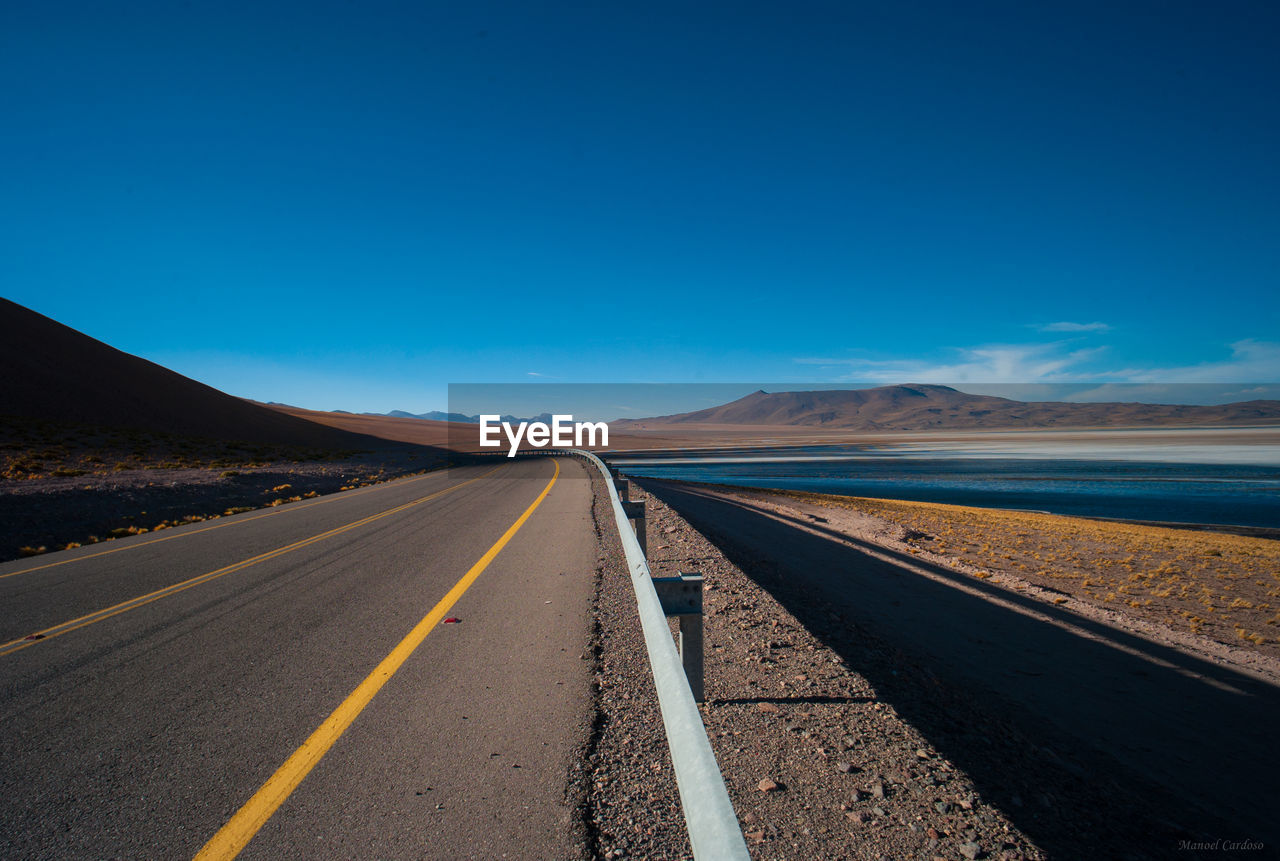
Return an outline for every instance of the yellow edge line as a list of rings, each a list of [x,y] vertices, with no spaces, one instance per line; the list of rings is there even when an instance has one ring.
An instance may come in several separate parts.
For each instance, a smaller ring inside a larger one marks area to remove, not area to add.
[[[235,858],[322,758],[362,711],[475,581],[545,499],[559,476],[559,464],[553,461],[555,471],[550,481],[535,500],[500,538],[467,572],[442,599],[377,666],[222,828],[205,845],[195,857],[195,861]]]
[[[481,479],[502,467],[497,467],[477,477],[399,506],[259,555],[119,603],[0,645],[0,658],[37,644],[112,617],[198,585],[343,533],[444,495]]]
[[[363,488],[356,492],[343,495],[336,493],[327,495],[319,500],[303,505],[286,505],[269,512],[235,520],[231,520],[197,529],[180,531],[174,534],[61,560],[6,573],[0,575],[2,579],[120,552],[139,548],[163,542],[249,522],[284,513],[303,510],[340,499],[348,499],[397,483],[410,483],[430,477],[437,472],[433,472],[400,481],[386,482],[377,486]]]

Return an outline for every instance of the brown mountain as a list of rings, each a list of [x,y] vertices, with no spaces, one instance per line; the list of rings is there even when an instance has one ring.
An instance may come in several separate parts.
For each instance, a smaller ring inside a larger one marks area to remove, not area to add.
[[[865,389],[768,393],[762,390],[721,406],[688,413],[611,423],[611,427],[623,430],[660,425],[703,424],[792,426],[873,431],[906,431],[936,429],[999,429],[1069,427],[1118,427],[1188,425],[1239,425],[1280,423],[1280,401],[1254,401],[1212,406],[1121,403],[1023,402],[997,397],[967,394],[946,386],[913,384]]]
[[[380,442],[369,437],[326,426],[242,400],[143,359],[125,353],[9,300],[0,299],[0,415],[97,426],[139,428],[147,431],[225,440],[335,448],[368,448]]]

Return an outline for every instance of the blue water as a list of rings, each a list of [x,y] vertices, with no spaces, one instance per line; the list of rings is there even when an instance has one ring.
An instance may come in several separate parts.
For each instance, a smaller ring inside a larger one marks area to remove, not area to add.
[[[660,454],[611,458],[612,463],[632,475],[870,497],[924,501],[1123,519],[1280,528],[1280,451],[1264,446],[1131,447],[1121,450],[1089,445],[1020,446],[997,443],[959,446],[916,444],[892,448],[825,446],[785,450],[743,449],[711,455]]]

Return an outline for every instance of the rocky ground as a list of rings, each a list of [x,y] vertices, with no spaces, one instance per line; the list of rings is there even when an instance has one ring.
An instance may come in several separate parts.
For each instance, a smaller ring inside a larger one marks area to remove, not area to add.
[[[1158,858],[1200,836],[1169,819],[1170,799],[1159,787],[1113,778],[1118,766],[1101,754],[1089,753],[998,694],[942,680],[912,654],[844,617],[820,596],[792,594],[773,561],[714,542],[634,480],[631,497],[647,500],[650,562],[656,576],[695,571],[706,577],[705,611],[707,700],[702,715],[754,859],[1017,859],[1095,857]],[[595,653],[598,711],[587,767],[586,812],[594,857],[690,858],[628,574],[622,564],[611,513],[597,493],[596,516],[606,554],[601,560]],[[980,779],[938,752],[963,748],[984,767]],[[905,542],[904,528],[882,517],[872,524],[884,542]],[[807,603],[808,629],[783,604]],[[1191,849],[1177,857],[1198,857]]]
[[[707,698],[703,717],[753,857],[762,859],[1037,858],[1047,857],[1002,811],[985,802],[965,772],[943,757],[885,701],[867,677],[853,670],[816,634],[805,629],[771,595],[661,501],[648,496],[650,557],[655,575],[697,571],[706,578]],[[589,816],[597,857],[690,858],[628,576],[615,549],[602,561],[596,662],[599,705],[596,739],[590,755]],[[936,680],[896,651],[855,631],[870,661],[893,665],[893,672],[918,678],[928,696],[939,696]],[[956,721],[981,721],[985,716],[946,695],[939,697],[939,708],[952,711]],[[613,528],[612,516],[598,497],[596,515],[607,548]],[[1024,805],[1052,807],[1060,802],[1029,787]],[[985,731],[996,738],[1005,730],[998,716]],[[647,498],[643,490],[633,489],[633,498]]]
[[[58,550],[288,502],[420,472],[444,464],[439,450],[419,446],[387,445],[375,451],[339,451],[229,443],[129,430],[87,428],[74,425],[0,419],[0,560]]]
[[[601,478],[593,475],[595,485],[593,514],[602,552],[598,565],[599,582],[594,611],[594,647],[582,657],[594,663],[596,710],[590,742],[584,753],[578,778],[590,858],[684,859],[692,857],[686,832],[632,588],[612,510]]]

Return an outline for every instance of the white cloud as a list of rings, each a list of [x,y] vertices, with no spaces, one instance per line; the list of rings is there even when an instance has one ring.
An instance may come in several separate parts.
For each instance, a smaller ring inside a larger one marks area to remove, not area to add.
[[[1136,382],[1255,383],[1265,383],[1280,380],[1280,343],[1260,341],[1255,339],[1246,339],[1230,344],[1231,358],[1192,365],[1142,369],[1131,369],[1123,372],[1129,381]]]
[[[1064,382],[1080,379],[1071,369],[1096,357],[1107,348],[1068,350],[1063,343],[1027,345],[992,345],[974,348],[959,348],[956,360],[948,363],[936,363],[918,360],[886,360],[803,358],[796,360],[803,364],[849,366],[849,371],[840,378],[852,381],[893,383],[909,382],[950,384],[955,383],[995,383]]]
[[[1080,323],[1063,321],[1045,324],[1035,327],[1044,332],[1063,332],[1068,333],[1101,332],[1109,331],[1111,328],[1108,324],[1100,322]]]
[[[840,381],[875,383],[1004,384],[1054,383],[1101,384],[1119,383],[1159,385],[1197,383],[1230,384],[1280,382],[1280,343],[1247,339],[1230,344],[1230,356],[1218,360],[1178,366],[1106,368],[1098,364],[1109,348],[1072,349],[1070,340],[1042,344],[1005,344],[953,349],[954,360],[937,362],[925,360],[805,357],[796,359],[797,363],[843,369],[836,379]],[[1239,389],[1246,400],[1250,397],[1245,389]],[[1099,400],[1106,394],[1100,390]],[[1275,391],[1268,385],[1266,392]]]

